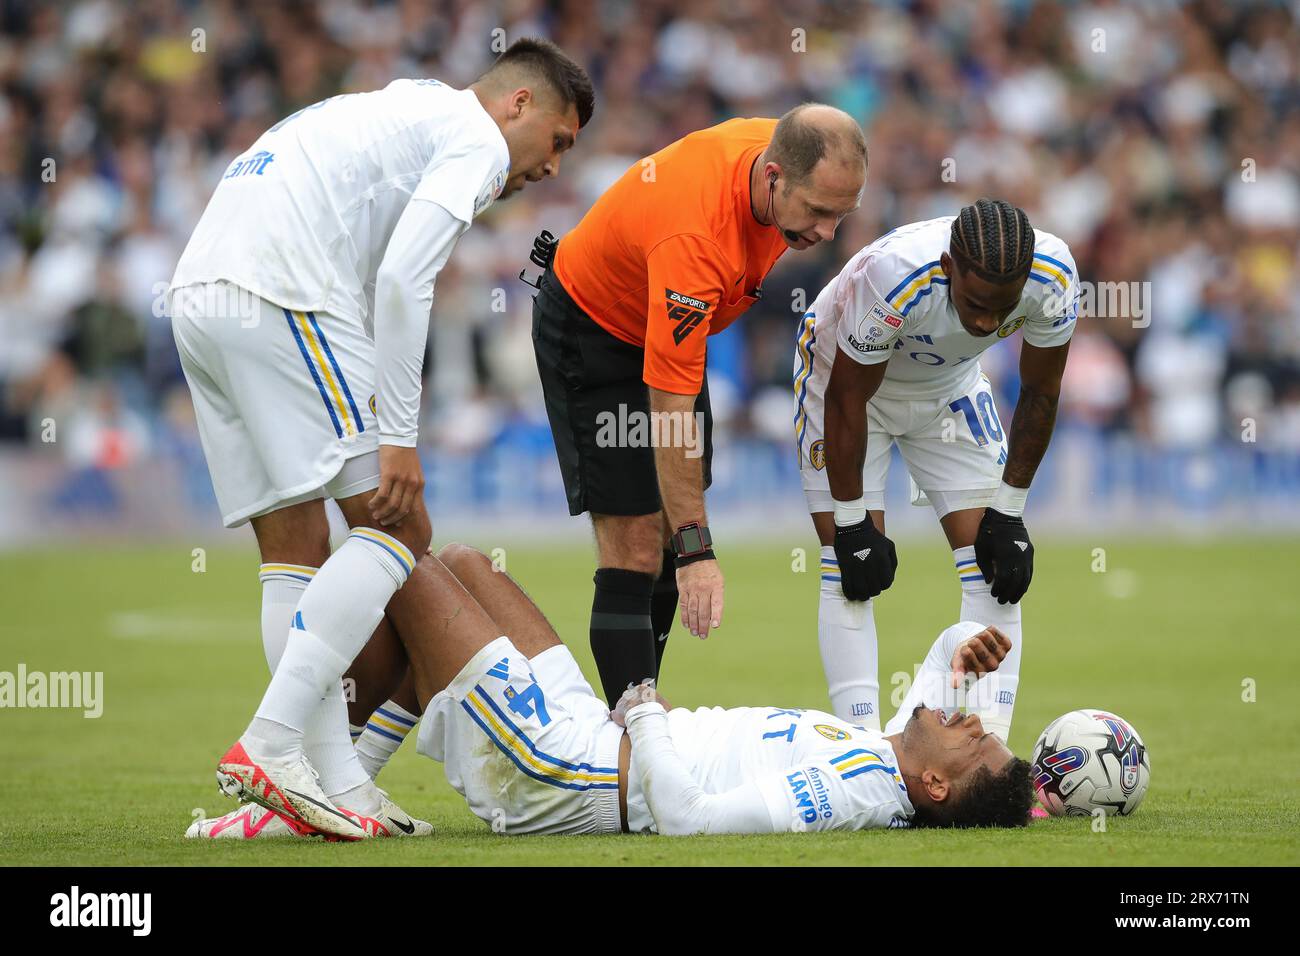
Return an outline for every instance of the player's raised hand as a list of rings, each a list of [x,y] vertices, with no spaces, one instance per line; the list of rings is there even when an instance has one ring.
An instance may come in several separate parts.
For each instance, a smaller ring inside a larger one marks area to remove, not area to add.
[[[708,638],[709,629],[719,627],[722,619],[724,582],[722,573],[715,558],[691,562],[677,567],[676,572],[682,623],[689,633],[702,639]]]
[[[376,493],[368,504],[372,517],[382,526],[391,526],[399,523],[412,511],[424,488],[424,478],[417,450],[412,447],[380,444],[379,448],[380,482]]]
[[[842,591],[849,601],[866,601],[892,586],[898,562],[894,543],[876,528],[869,514],[857,523],[835,528],[834,548],[840,571]]]
[[[630,685],[617,702],[610,716],[614,723],[622,727],[626,727],[626,713],[641,703],[648,703],[658,701],[662,703],[662,698],[657,694],[654,678],[644,678],[640,684]]]
[[[952,660],[952,685],[954,689],[959,687],[963,678],[969,673],[977,677],[997,669],[1011,649],[1011,640],[997,628],[990,626],[962,642],[955,651]]]
[[[1004,514],[990,507],[985,512],[978,529],[974,545],[976,562],[987,583],[991,582],[990,594],[1001,604],[1018,603],[1027,591],[1032,578],[1034,549],[1022,519]]]

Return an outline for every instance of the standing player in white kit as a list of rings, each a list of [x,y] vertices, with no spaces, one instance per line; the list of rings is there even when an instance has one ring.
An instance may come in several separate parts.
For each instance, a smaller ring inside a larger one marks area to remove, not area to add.
[[[951,216],[898,227],[859,252],[820,294],[800,326],[795,359],[796,438],[806,499],[822,548],[819,643],[834,713],[845,719],[879,727],[877,644],[872,599],[892,584],[897,563],[893,544],[884,534],[884,493],[891,446],[896,442],[912,476],[914,504],[930,501],[952,548],[962,592],[959,618],[999,627],[1013,643],[999,671],[975,685],[968,705],[991,731],[1008,736],[1017,689],[1022,641],[1020,602],[1031,581],[1033,549],[1022,519],[1028,489],[1050,440],[1080,292],[1074,262],[1064,241],[1031,226],[1025,212],[1003,201],[982,199]],[[977,357],[987,348],[1022,328],[1020,393],[1011,427],[1005,433]]]
[[[469,89],[457,90],[434,80],[397,80],[378,92],[336,96],[295,113],[263,134],[224,174],[176,269],[170,291],[173,328],[223,521],[230,528],[251,520],[261,553],[263,642],[273,678],[251,724],[217,767],[222,789],[272,809],[298,829],[354,839],[410,826],[361,769],[351,743],[340,680],[392,601],[391,614],[401,619],[400,589],[432,538],[416,445],[424,350],[436,277],[472,220],[497,198],[558,173],[561,158],[593,111],[593,89],[584,71],[547,40],[516,41]],[[331,556],[325,498],[335,499],[353,532]]]

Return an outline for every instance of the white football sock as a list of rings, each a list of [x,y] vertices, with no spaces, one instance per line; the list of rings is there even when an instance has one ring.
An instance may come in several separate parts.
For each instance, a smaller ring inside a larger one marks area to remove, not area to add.
[[[369,777],[359,761],[351,743],[351,737],[341,731],[347,724],[347,709],[341,681],[336,693],[326,695],[318,702],[309,719],[303,738],[303,749],[308,759],[319,774],[321,787],[330,797],[369,782]],[[269,669],[273,674],[284,651],[292,618],[302,594],[316,573],[316,568],[283,564],[262,564],[259,575],[263,588],[262,617],[262,636]],[[378,810],[378,803],[370,810],[369,801],[359,800],[344,806],[371,815]]]
[[[818,621],[819,646],[833,713],[845,721],[874,730],[880,730],[878,659],[877,639],[872,602],[849,602],[843,595],[838,564],[832,546],[821,548],[821,576]]]
[[[284,651],[293,614],[304,591],[317,572],[317,568],[305,566],[275,563],[267,563],[260,566],[259,579],[262,585],[262,609],[261,620],[264,651],[269,670],[273,674]]]
[[[370,778],[357,756],[348,731],[347,707],[341,682],[335,691],[320,701],[312,715],[303,738],[303,751],[320,776],[319,785],[330,798],[370,783]],[[370,815],[378,810],[378,803],[360,805],[356,802],[349,803],[345,801],[342,806]]]
[[[373,528],[356,528],[344,543],[325,563],[302,593],[284,651],[263,699],[247,732],[263,756],[292,760],[302,749],[302,736],[319,701],[333,690],[375,629],[390,598],[404,582],[416,563],[407,548],[394,538]]]
[[[418,716],[410,713],[389,699],[369,719],[354,744],[361,764],[372,780],[376,778],[399,747],[406,736],[419,720]]]
[[[990,592],[991,585],[986,583],[976,563],[973,545],[954,550],[953,554],[961,584],[962,598],[959,619],[998,627],[1012,641],[1012,648],[997,670],[982,677],[966,695],[966,712],[978,714],[985,729],[998,734],[1006,742],[1009,736],[1018,684],[1021,659],[1022,625],[1020,604],[999,604]]]
[[[375,784],[368,776],[362,782],[341,792],[326,791],[332,801],[339,808],[353,811],[367,817],[376,817],[382,808],[383,796]]]

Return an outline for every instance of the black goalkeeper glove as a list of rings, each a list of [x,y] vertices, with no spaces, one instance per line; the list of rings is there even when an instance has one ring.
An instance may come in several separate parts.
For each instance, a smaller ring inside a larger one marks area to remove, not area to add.
[[[865,602],[892,586],[898,562],[894,543],[876,529],[869,515],[856,524],[835,528],[834,549],[839,565],[843,593],[848,600]]]
[[[999,604],[1018,603],[1027,591],[1032,578],[1034,550],[1022,518],[1006,515],[988,506],[980,523],[974,545],[976,562],[986,581],[993,583],[990,592]]]

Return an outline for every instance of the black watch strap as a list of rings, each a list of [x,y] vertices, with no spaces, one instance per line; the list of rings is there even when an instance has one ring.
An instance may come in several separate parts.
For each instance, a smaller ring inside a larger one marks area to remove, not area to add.
[[[675,554],[678,559],[691,558],[702,555],[711,550],[712,538],[708,527],[697,522],[692,522],[677,529],[672,536],[671,542]]]
[[[674,567],[679,568],[701,561],[710,560],[716,560],[716,556],[712,549],[708,549],[692,556],[684,557],[676,557],[674,560]]]

